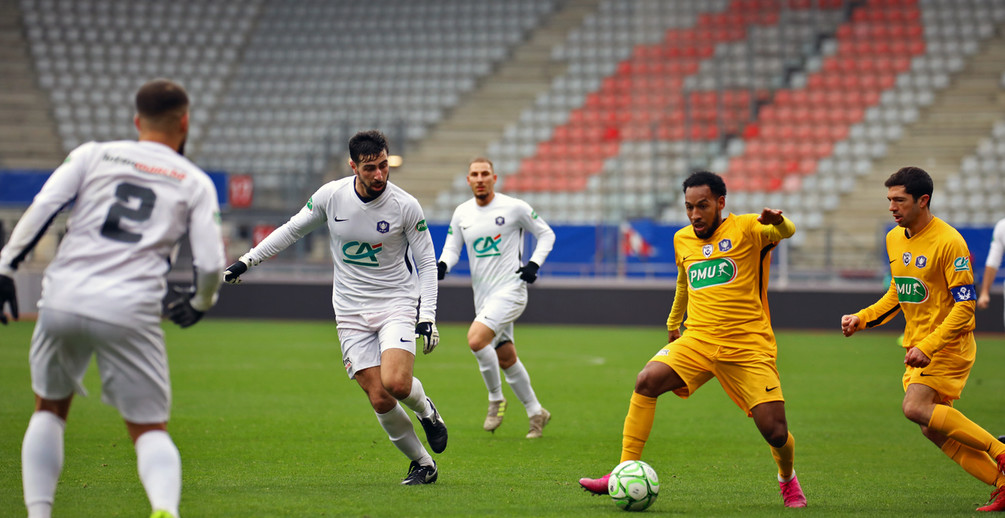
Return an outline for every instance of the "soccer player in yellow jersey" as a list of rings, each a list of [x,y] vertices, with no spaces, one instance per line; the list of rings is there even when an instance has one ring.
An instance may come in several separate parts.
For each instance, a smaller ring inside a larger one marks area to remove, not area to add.
[[[794,234],[796,226],[778,210],[766,208],[759,214],[721,216],[725,207],[726,187],[720,175],[700,170],[683,181],[686,211],[691,225],[678,231],[674,237],[675,259],[678,269],[678,279],[673,305],[667,322],[669,343],[651,359],[637,377],[624,427],[621,461],[638,460],[652,428],[658,396],[671,391],[684,399],[715,376],[728,395],[753,421],[769,445],[778,467],[778,478],[785,507],[805,507],[806,500],[794,472],[794,439],[788,430],[779,375],[776,368],[777,351],[766,296],[771,251],[779,241]],[[579,482],[586,490],[596,494],[607,494],[608,475],[597,479],[582,478]],[[686,310],[686,331],[679,331]]]
[[[996,487],[989,503],[977,511],[1005,511],[1005,445],[951,406],[953,401],[959,398],[975,360],[976,348],[974,337],[976,295],[967,244],[957,230],[932,214],[929,207],[934,184],[928,173],[918,167],[904,167],[887,179],[889,209],[898,225],[887,234],[886,243],[893,278],[888,291],[878,302],[852,315],[844,315],[841,320],[843,334],[848,337],[860,330],[884,324],[902,310],[907,321],[903,343],[906,350],[903,380],[905,395],[902,406],[905,417],[920,425],[922,433],[954,461],[979,480]]]

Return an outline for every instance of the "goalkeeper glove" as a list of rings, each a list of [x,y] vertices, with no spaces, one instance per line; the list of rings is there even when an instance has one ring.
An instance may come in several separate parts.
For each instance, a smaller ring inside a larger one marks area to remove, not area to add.
[[[182,328],[186,328],[195,324],[203,317],[204,313],[192,307],[191,302],[192,289],[187,289],[176,286],[172,290],[176,295],[176,299],[169,303],[167,307],[167,315],[170,320]]]
[[[239,284],[241,281],[239,276],[246,272],[254,264],[243,256],[228,267],[224,272],[224,279],[227,283],[234,284]]]
[[[539,265],[532,261],[529,261],[526,265],[518,269],[515,273],[521,273],[520,278],[526,282],[531,283],[535,282],[537,277],[537,273],[540,267]]]
[[[439,339],[439,334],[435,323],[427,321],[417,323],[415,328],[416,342],[421,337],[424,343],[423,348],[424,354],[429,354],[438,345]]]
[[[447,272],[447,266],[444,262],[440,261],[437,265],[438,271],[438,280],[443,280]]]
[[[11,315],[14,320],[19,319],[19,313],[15,285],[13,279],[6,275],[0,275],[0,323],[7,326],[8,320],[6,314],[2,311],[5,305],[9,306]]]

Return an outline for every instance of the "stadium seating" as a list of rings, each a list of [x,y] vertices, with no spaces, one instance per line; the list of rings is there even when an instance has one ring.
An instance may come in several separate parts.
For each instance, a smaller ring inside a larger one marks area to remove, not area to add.
[[[183,82],[193,96],[193,124],[189,154],[205,168],[248,173],[274,173],[323,167],[334,140],[341,147],[351,133],[363,128],[382,127],[402,149],[408,141],[417,140],[503,59],[554,8],[555,0],[454,0],[434,2],[391,0],[383,2],[243,0],[212,2],[185,0],[169,4],[118,0],[23,0],[24,19],[42,86],[51,93],[65,149],[71,149],[85,139],[132,138],[130,96],[143,80],[164,75]]]
[[[839,2],[821,2],[812,10],[809,2],[746,2],[690,4],[692,17],[677,16],[660,42],[638,43],[631,52],[624,49],[628,37],[612,29],[604,40],[623,43],[605,54],[589,49],[587,35],[598,23],[589,21],[554,52],[556,58],[570,59],[570,69],[501,140],[489,147],[506,190],[538,202],[538,211],[556,221],[594,221],[642,214],[673,222],[681,218],[677,190],[681,177],[696,166],[725,173],[731,185],[731,207],[738,212],[759,211],[767,200],[788,207],[812,228],[822,224],[821,210],[836,208],[839,194],[853,190],[857,177],[870,171],[873,162],[887,153],[888,144],[901,138],[906,124],[912,124],[991,33],[1005,15],[1002,5],[988,0],[870,0],[849,11]],[[657,21],[670,7],[641,3],[629,13],[604,3],[599,11],[611,27],[633,27],[633,20]],[[468,195],[463,182],[453,192],[441,195],[435,214],[450,217],[447,207]],[[688,46],[683,58],[680,51],[661,52],[679,39],[673,34],[687,34],[692,40],[711,42]],[[578,64],[586,55],[600,64]],[[616,192],[625,199],[611,200]],[[744,10],[758,7],[756,15]],[[552,178],[540,179],[545,170]]]
[[[993,225],[999,220],[1005,217],[1005,179],[1002,174],[1005,169],[1005,118],[1001,118],[994,126],[990,135],[981,138],[974,152],[963,158],[960,164],[958,172],[950,176],[936,195],[945,209],[944,219],[955,225]]]
[[[107,140],[136,137],[131,122],[133,111],[132,96],[140,84],[155,77],[170,77],[183,83],[194,98],[191,139],[198,142],[205,134],[212,113],[224,91],[224,81],[239,58],[239,52],[257,17],[261,0],[218,2],[183,0],[169,3],[111,0],[21,0],[25,30],[41,87],[50,93],[64,149],[69,150],[88,140]]]

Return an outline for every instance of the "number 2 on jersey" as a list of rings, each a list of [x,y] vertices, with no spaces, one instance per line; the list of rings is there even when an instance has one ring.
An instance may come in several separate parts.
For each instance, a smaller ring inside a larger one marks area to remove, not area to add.
[[[117,186],[115,194],[118,201],[110,207],[100,233],[103,236],[116,241],[131,243],[136,243],[142,238],[141,234],[130,232],[120,227],[122,218],[137,222],[143,222],[150,218],[156,198],[154,191],[148,188],[129,183],[122,183]],[[132,208],[127,205],[132,198],[139,199],[140,203],[138,207]]]

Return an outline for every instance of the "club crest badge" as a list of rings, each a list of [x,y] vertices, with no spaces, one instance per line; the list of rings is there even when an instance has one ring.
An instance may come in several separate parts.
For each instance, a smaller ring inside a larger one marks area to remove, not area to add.
[[[732,244],[730,239],[723,239],[718,242],[718,248],[720,252],[727,252],[732,248]]]
[[[702,250],[703,255],[707,258],[710,257],[713,251],[713,245],[709,244],[705,244],[707,245],[703,245]]]
[[[376,230],[381,233],[387,233],[389,230],[389,223],[386,221],[382,220],[377,223]]]
[[[927,264],[927,257],[925,256],[918,256],[915,260],[915,266],[920,269],[925,268]]]
[[[502,216],[497,216],[495,219],[495,224],[499,226],[500,226],[504,225],[505,221],[505,218]]]
[[[905,252],[902,257],[902,261],[905,266],[910,264],[912,258],[912,254],[909,252]]]

